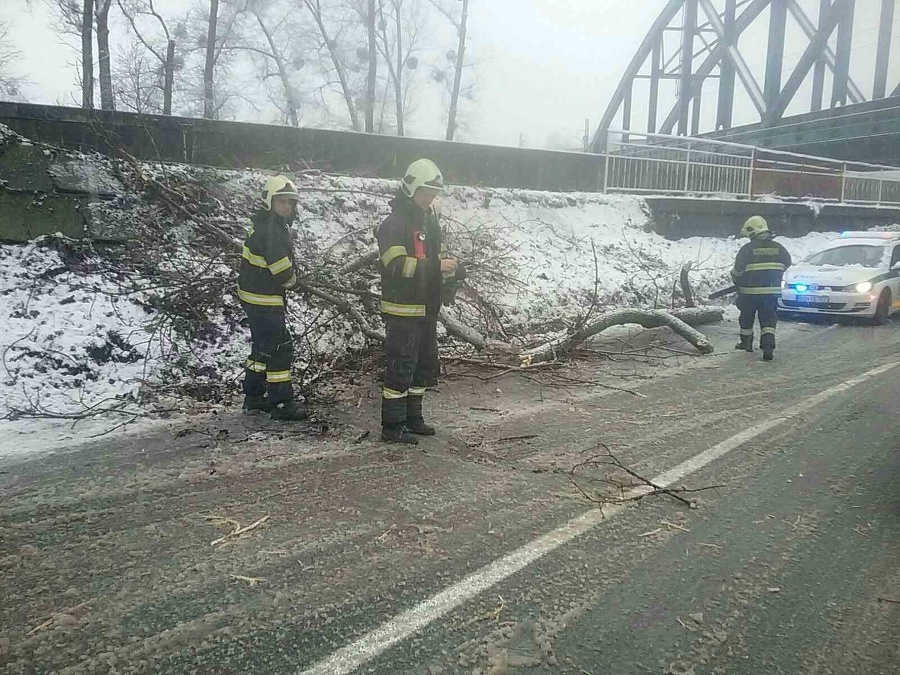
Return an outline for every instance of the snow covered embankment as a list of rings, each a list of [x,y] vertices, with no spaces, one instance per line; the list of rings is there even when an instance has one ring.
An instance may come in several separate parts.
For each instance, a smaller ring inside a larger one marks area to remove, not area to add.
[[[186,278],[212,278],[219,301],[199,318],[183,310],[176,321],[163,321],[172,304],[169,289],[158,287],[157,271],[135,259],[53,239],[0,247],[0,321],[7,328],[0,337],[2,368],[0,372],[0,431],[7,444],[32,426],[21,419],[23,411],[54,417],[128,405],[137,410],[149,400],[182,398],[220,403],[236,392],[249,335],[239,324],[240,310],[231,293],[234,272],[224,253],[212,263],[200,253],[195,225],[159,208],[145,192],[96,207],[93,216],[116,228],[126,222],[147,222],[157,229],[131,251],[166,252],[165,265]],[[471,279],[452,311],[484,333],[526,346],[576,317],[590,304],[596,286],[600,306],[668,307],[673,299],[673,285],[684,262],[693,261],[695,291],[701,295],[725,284],[740,241],[697,238],[670,242],[650,231],[646,206],[638,197],[548,193],[452,187],[443,205],[448,247],[468,263]],[[374,246],[373,229],[387,214],[394,185],[388,181],[315,175],[298,179],[306,192],[301,203],[297,229],[298,258],[306,270],[360,291],[378,292],[377,276],[372,268],[342,279],[335,270]],[[367,344],[350,320],[320,301],[297,298],[291,312],[295,334],[303,336],[298,366],[300,379],[308,382],[321,376],[320,370],[338,366],[349,350],[365,349]],[[258,172],[216,171],[191,167],[148,167],[147,171],[209,186],[216,222],[238,236],[255,204],[264,176]],[[782,240],[796,258],[808,254],[830,237],[813,233],[803,238]],[[361,296],[347,296],[378,325],[376,307]]]

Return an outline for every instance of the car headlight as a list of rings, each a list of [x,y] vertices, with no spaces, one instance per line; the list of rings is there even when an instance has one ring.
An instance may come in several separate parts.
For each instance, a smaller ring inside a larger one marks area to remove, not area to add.
[[[872,283],[868,281],[854,285],[855,291],[858,293],[866,293],[870,291],[873,287]]]

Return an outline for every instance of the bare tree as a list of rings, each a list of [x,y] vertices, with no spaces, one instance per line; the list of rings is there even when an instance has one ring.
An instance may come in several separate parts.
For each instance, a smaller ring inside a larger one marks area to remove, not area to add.
[[[106,109],[114,109],[114,98],[111,71],[111,55],[109,39],[109,16],[112,0],[82,0],[80,4],[77,0],[47,0],[47,4],[57,15],[60,21],[60,32],[64,35],[76,35],[80,37],[80,60],[81,68],[79,82],[82,93],[82,107],[89,109],[94,108],[94,59],[93,36],[96,22],[98,49],[98,59],[101,95],[101,108]]]
[[[77,46],[72,42],[67,42],[78,54],[79,71],[76,77],[77,86],[82,91],[81,106],[88,109],[93,108],[93,85],[94,81],[93,62],[93,24],[94,4],[93,0],[45,0],[46,4],[55,16],[56,20],[53,27],[59,34],[79,40]],[[86,21],[83,19],[86,15],[90,18]]]
[[[344,17],[338,17],[335,33],[331,30],[328,16],[321,0],[301,0],[303,5],[309,12],[315,24],[317,40],[319,44],[319,50],[327,52],[333,71],[337,78],[349,115],[352,128],[356,131],[362,131],[353,87],[351,83],[349,69],[344,56],[339,38],[340,34],[348,23]]]
[[[296,43],[295,35],[297,31],[288,19],[294,11],[293,7],[273,3],[269,0],[256,0],[248,5],[247,10],[253,17],[265,41],[264,46],[258,46],[249,41],[243,41],[238,48],[245,50],[262,60],[263,73],[262,80],[267,83],[273,77],[277,77],[280,84],[280,95],[271,95],[272,101],[282,112],[291,126],[299,127],[301,114],[301,97],[291,72],[298,70],[304,66],[305,60],[300,53],[290,54]],[[271,19],[272,11],[279,11],[280,19]],[[275,72],[270,71],[270,66],[274,66]]]
[[[148,56],[149,52],[138,42],[133,42],[124,49],[117,53],[113,72],[116,83],[116,96],[120,107],[126,110],[142,114],[160,112],[161,106],[159,74],[159,67],[151,60],[153,56]]]
[[[9,26],[0,21],[0,95],[11,98],[16,98],[20,96],[21,87],[24,82],[23,78],[18,74],[15,68],[21,56],[20,52],[13,47],[9,35]]]
[[[375,102],[376,98],[378,56],[376,39],[377,35],[376,28],[376,0],[367,0],[366,7],[366,22],[368,42],[368,74],[366,92],[366,125],[365,130],[370,133],[374,131]]]
[[[244,97],[230,76],[229,67],[244,28],[243,22],[247,15],[247,0],[208,0],[188,13],[183,30],[189,47],[182,50],[185,64],[179,76],[179,91],[183,98],[181,102],[186,114],[194,114],[210,119],[217,119],[232,113],[228,109],[233,99]],[[176,68],[179,61],[176,56]]]
[[[215,118],[214,78],[217,50],[217,30],[219,7],[219,0],[210,0],[210,5],[208,21],[208,29],[206,45],[206,52],[204,75],[204,118]]]
[[[419,49],[419,41],[424,28],[422,5],[415,2],[411,4],[405,0],[379,0],[379,50],[387,65],[390,82],[393,90],[398,136],[405,136],[407,110],[410,104],[411,80],[404,77],[406,71],[415,72],[419,60],[416,54]]]
[[[468,16],[469,0],[456,0],[452,2],[445,0],[428,0],[455,28],[457,36],[457,45],[455,51],[448,52],[448,61],[454,63],[452,85],[450,92],[450,99],[446,140],[453,140],[458,126],[458,118],[459,102],[462,90],[463,72],[466,66],[465,57],[468,26]],[[439,70],[435,71],[436,79],[446,81],[446,71]],[[456,10],[456,5],[461,5],[459,11]]]
[[[152,108],[153,90],[162,90],[162,114],[172,115],[172,100],[176,67],[176,37],[180,34],[183,38],[184,32],[183,22],[171,32],[167,22],[157,10],[153,0],[117,0],[120,10],[127,20],[137,39],[144,48],[158,63],[157,71],[161,71],[162,78],[153,76],[154,69],[150,68],[146,58],[139,58],[133,53],[125,56],[123,63],[133,67],[122,71],[129,73],[130,89],[136,96],[128,95],[129,100],[141,104],[145,108]],[[149,29],[139,25],[139,20],[143,17],[151,18],[161,28],[165,43],[165,49],[159,44],[159,40],[149,37]]]
[[[109,16],[112,0],[96,0],[94,11],[97,31],[99,75],[101,99],[101,109],[106,110],[115,110],[111,71],[109,37]]]
[[[93,67],[93,43],[92,18],[94,11],[93,0],[83,0],[81,24],[82,96],[82,108],[93,109],[93,84],[94,80]]]

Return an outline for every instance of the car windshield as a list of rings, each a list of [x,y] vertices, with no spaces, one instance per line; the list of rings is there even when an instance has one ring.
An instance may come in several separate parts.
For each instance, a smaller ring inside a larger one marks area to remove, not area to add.
[[[870,268],[877,268],[883,259],[885,247],[877,245],[848,245],[832,248],[810,256],[805,262],[812,265],[821,266],[829,265],[838,266],[859,265]]]

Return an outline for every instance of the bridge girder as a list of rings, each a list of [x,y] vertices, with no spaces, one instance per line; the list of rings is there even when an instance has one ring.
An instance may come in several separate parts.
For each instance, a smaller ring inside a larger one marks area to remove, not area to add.
[[[734,115],[735,88],[739,85],[754,107],[758,121],[765,126],[775,126],[798,96],[798,92],[812,71],[812,93],[808,106],[798,113],[822,109],[827,71],[832,74],[831,108],[899,94],[900,86],[891,90],[887,79],[896,0],[881,0],[876,57],[872,69],[872,94],[868,97],[850,75],[854,51],[852,43],[856,0],[820,0],[815,22],[799,0],[668,0],[629,64],[596,130],[591,147],[596,153],[606,149],[608,130],[614,126],[626,130],[633,129],[632,112],[646,105],[647,132],[685,135],[731,128]],[[748,31],[757,30],[767,27],[764,78],[760,85],[750,64],[761,59],[758,43],[742,51],[741,39]],[[789,70],[785,70],[785,38],[789,19],[807,41],[799,61]],[[714,124],[702,129],[702,91],[711,80],[719,80]],[[659,84],[669,80],[678,82],[674,100],[665,101]],[[647,96],[639,98],[635,83],[649,79]],[[665,38],[675,32],[681,37],[674,51]],[[660,104],[665,102],[669,110],[660,123]],[[614,124],[621,112],[621,124]]]

